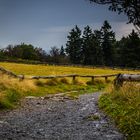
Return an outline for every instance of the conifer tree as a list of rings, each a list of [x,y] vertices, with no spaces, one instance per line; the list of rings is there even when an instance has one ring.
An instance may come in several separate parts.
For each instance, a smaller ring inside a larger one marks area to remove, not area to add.
[[[140,39],[138,33],[136,33],[133,29],[132,32],[128,37],[122,38],[120,42],[121,52],[121,56],[122,64],[123,66],[132,67],[139,67],[140,65]]]
[[[81,35],[81,31],[77,25],[76,24],[75,28],[74,28],[70,31],[68,37],[67,35],[68,40],[66,44],[66,53],[67,53],[69,57],[71,62],[75,64],[80,64],[82,60],[82,42]]]
[[[98,58],[97,54],[97,50],[98,46],[99,45],[97,40],[94,35],[91,28],[88,26],[87,25],[84,29],[83,36],[83,57],[84,55],[83,59],[83,63],[87,65],[96,65],[97,63],[97,56]]]
[[[60,54],[61,56],[65,56],[65,50],[63,46],[63,44],[60,49]]]
[[[113,64],[114,47],[115,39],[115,33],[110,29],[112,28],[110,24],[109,25],[108,21],[104,21],[102,28],[101,26],[102,38],[102,46],[104,59],[105,65],[109,66]]]

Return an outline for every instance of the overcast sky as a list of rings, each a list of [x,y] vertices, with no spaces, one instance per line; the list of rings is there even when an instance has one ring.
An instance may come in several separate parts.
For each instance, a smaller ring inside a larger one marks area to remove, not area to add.
[[[9,44],[18,44],[22,42],[29,44],[32,44],[37,47],[41,47],[46,50],[53,46],[58,46],[65,45],[67,38],[68,32],[77,24],[82,30],[86,25],[90,25],[93,29],[98,29],[103,25],[104,20],[108,20],[112,26],[114,31],[116,32],[116,38],[118,39],[124,36],[131,32],[132,28],[135,28],[130,24],[126,24],[127,20],[127,17],[123,15],[118,15],[114,12],[108,11],[107,7],[100,5],[93,5],[88,2],[88,0],[0,0],[0,47],[5,47]]]

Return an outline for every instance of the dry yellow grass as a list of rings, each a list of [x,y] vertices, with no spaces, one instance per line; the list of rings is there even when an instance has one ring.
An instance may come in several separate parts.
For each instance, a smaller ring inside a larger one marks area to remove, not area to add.
[[[29,80],[20,81],[19,83],[19,80],[14,78],[10,78],[10,77],[6,75],[0,74],[1,78],[0,79],[0,85],[4,85],[5,88],[9,88],[9,87],[18,89],[24,91],[36,89],[36,87],[33,81]]]
[[[127,73],[140,73],[140,71],[134,71],[122,70],[116,69],[116,70],[105,68],[86,68],[76,67],[60,66],[44,65],[36,65],[22,64],[12,63],[0,62],[0,66],[1,66],[7,69],[16,73],[17,74],[22,74],[30,76],[33,75],[54,75],[71,74],[82,74],[93,75],[110,74]]]
[[[23,97],[27,95],[32,92],[35,92],[37,90],[37,86],[33,83],[35,82],[30,80],[19,81],[18,79],[12,78],[8,76],[1,73],[0,74],[0,78],[1,76],[0,81],[0,109],[7,108],[15,107],[13,106]]]

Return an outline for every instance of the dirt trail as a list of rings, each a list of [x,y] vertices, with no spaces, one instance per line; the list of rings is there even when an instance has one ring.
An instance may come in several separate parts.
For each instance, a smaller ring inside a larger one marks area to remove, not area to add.
[[[41,98],[29,98],[24,100],[24,103],[21,108],[8,112],[0,112],[0,140],[123,140],[124,138],[122,134],[118,131],[110,120],[103,113],[99,111],[97,103],[98,101],[99,93],[95,93],[93,94],[88,94],[80,96],[80,98],[76,100],[71,100],[66,98],[64,99],[58,97],[56,98],[51,98],[47,99]]]

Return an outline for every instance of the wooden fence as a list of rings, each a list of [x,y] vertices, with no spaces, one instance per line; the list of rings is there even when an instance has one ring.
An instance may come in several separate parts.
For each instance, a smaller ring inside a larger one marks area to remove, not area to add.
[[[106,83],[109,77],[116,77],[117,75],[118,74],[106,75],[81,75],[75,74],[71,74],[69,75],[64,75],[52,76],[54,75],[50,76],[34,76],[30,78],[33,79],[46,79],[59,78],[72,77],[73,81],[77,80],[76,79],[76,77],[82,77],[87,78],[91,78],[91,81],[94,82],[94,79],[97,78],[105,78]]]
[[[75,81],[77,77],[90,78],[91,78],[91,81],[94,82],[94,79],[97,78],[105,78],[106,83],[109,77],[115,77],[118,75],[116,74],[101,75],[82,75],[74,74],[71,74],[67,75],[58,75],[44,76],[33,76],[29,78],[26,79],[46,79],[61,78],[70,77],[74,80],[72,81]],[[19,78],[20,80],[24,80],[25,78],[25,76],[23,75],[17,75],[14,73],[5,69],[2,67],[0,67],[0,71],[3,73],[15,78]]]
[[[74,74],[70,74],[68,75],[59,75],[53,76],[55,75],[47,76],[33,76],[29,78],[26,78],[27,79],[47,79],[60,78],[71,77],[73,79],[73,83],[75,81],[77,77],[90,78],[91,78],[91,81],[94,82],[95,78],[105,78],[105,82],[107,82],[108,78],[111,77],[115,77],[114,84],[114,86],[118,88],[124,85],[122,84],[126,81],[132,82],[137,81],[135,82],[140,82],[140,74],[116,74],[100,75],[82,75]],[[18,78],[20,81],[25,79],[25,77],[24,75],[17,75],[14,73],[5,69],[2,67],[0,67],[0,71],[3,73],[15,78]]]
[[[2,67],[0,67],[0,71],[4,74],[9,75],[11,77],[15,78],[19,78],[19,80],[23,80],[24,79],[24,75],[17,75],[14,73],[10,71],[5,69]]]

